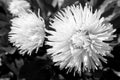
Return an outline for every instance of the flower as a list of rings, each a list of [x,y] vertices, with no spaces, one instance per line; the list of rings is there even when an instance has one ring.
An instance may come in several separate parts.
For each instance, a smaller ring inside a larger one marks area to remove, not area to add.
[[[14,15],[18,15],[22,13],[24,11],[28,9],[30,9],[30,4],[25,0],[11,0],[13,1],[9,2],[8,10]]]
[[[95,11],[95,12],[92,11],[92,7],[87,4],[83,8],[80,3],[79,5],[67,6],[69,7],[65,8],[59,12],[57,13],[55,17],[51,19],[50,23],[50,27],[55,30],[47,30],[45,31],[51,35],[47,36],[48,42],[47,40],[46,45],[48,45],[52,47],[47,50],[47,54],[50,54],[53,60],[54,63],[55,61],[55,65],[60,66],[61,69],[66,68],[68,69],[68,73],[69,72],[74,69],[75,72],[81,73],[81,71],[94,70],[100,68],[102,68],[101,59],[103,62],[107,62],[107,60],[102,56],[113,56],[109,53],[112,49],[112,48],[107,41],[113,40],[112,39],[116,36],[112,34],[116,31],[112,28],[112,24],[104,20],[104,17],[101,17],[101,12],[96,10]]]
[[[30,10],[28,14],[27,12],[22,15],[18,17],[13,18],[11,21],[12,22],[11,31],[9,33],[9,41],[14,45],[20,49],[20,53],[23,54],[25,54],[26,52],[30,55],[35,48],[37,53],[39,47],[42,47],[45,35],[44,29],[45,25],[43,18],[38,14],[38,18],[36,14],[31,11]]]

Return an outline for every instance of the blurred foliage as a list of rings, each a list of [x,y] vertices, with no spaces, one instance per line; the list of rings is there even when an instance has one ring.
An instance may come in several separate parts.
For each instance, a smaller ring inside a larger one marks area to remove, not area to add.
[[[64,2],[62,6],[61,7],[57,5],[55,6],[52,5],[53,1],[54,0],[28,0],[28,3],[29,1],[31,5],[31,9],[36,13],[37,13],[39,8],[40,8],[40,12],[41,16],[45,19],[47,25],[49,21],[49,17],[53,16],[58,10],[74,3],[78,4],[77,3],[79,2],[83,4],[83,6],[85,2],[90,1],[90,5],[92,5],[94,9],[100,9],[104,7],[106,7],[104,9],[105,11],[102,16],[103,16],[109,21],[113,24],[114,28],[116,28],[117,31],[116,32],[117,36],[114,41],[111,42],[111,45],[115,46],[112,52],[111,52],[114,56],[114,58],[108,58],[108,64],[103,64],[104,66],[105,67],[101,70],[97,70],[93,72],[86,72],[82,73],[82,76],[79,76],[76,72],[75,77],[73,74],[75,73],[73,72],[66,74],[66,71],[68,70],[59,70],[59,67],[54,66],[49,56],[46,56],[46,46],[43,46],[43,47],[39,49],[38,54],[32,54],[31,56],[25,55],[23,56],[18,54],[19,51],[18,51],[16,47],[12,46],[12,45],[8,40],[8,33],[10,30],[10,25],[11,27],[10,20],[12,17],[12,16],[7,9],[8,7],[8,2],[12,0],[0,0],[0,60],[2,65],[0,67],[0,80],[120,80],[119,76],[120,68],[120,25],[120,1],[118,0],[64,0]]]

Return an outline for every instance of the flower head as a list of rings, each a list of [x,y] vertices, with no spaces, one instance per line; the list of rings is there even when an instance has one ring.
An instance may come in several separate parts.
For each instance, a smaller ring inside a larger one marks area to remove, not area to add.
[[[31,11],[29,13],[25,13],[22,15],[11,20],[12,24],[11,31],[9,33],[9,41],[14,45],[20,49],[20,53],[23,54],[27,52],[28,54],[32,54],[31,53],[35,48],[36,50],[37,51],[39,47],[42,47],[45,35],[44,29],[45,25],[43,18],[38,15],[38,16],[34,13]]]
[[[101,16],[101,12],[96,10],[94,13],[91,8],[87,3],[84,8],[80,5],[74,5],[70,7],[68,7],[61,11],[57,13],[57,15],[53,18],[52,18],[49,26],[55,30],[47,30],[45,31],[52,35],[47,37],[48,39],[49,40],[45,43],[48,45],[53,46],[47,50],[48,54],[51,54],[53,61],[54,63],[55,61],[55,65],[59,65],[61,69],[66,68],[68,68],[68,72],[72,70],[73,69],[79,73],[81,73],[81,71],[93,69],[92,70],[99,68],[97,67],[102,67],[101,60],[105,62],[106,62],[106,59],[102,56],[109,56],[111,55],[110,52],[112,49],[112,48],[109,44],[104,41],[108,41],[111,40],[116,36],[112,34],[116,31],[112,28],[112,24],[105,21],[103,16],[102,18]]]
[[[30,9],[30,4],[25,0],[12,0],[9,4],[8,10],[14,15],[19,15],[20,14],[24,11],[28,9]]]

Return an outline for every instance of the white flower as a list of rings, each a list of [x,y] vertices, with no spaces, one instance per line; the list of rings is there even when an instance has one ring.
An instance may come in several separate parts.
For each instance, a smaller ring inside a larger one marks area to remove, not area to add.
[[[101,60],[105,62],[106,62],[106,59],[102,56],[111,56],[110,51],[112,50],[112,46],[111,48],[108,43],[104,42],[107,41],[112,40],[115,35],[111,35],[115,32],[115,29],[112,28],[112,24],[105,22],[103,17],[101,17],[101,12],[96,10],[93,14],[93,12],[91,7],[90,7],[87,3],[83,9],[80,3],[80,5],[74,5],[70,7],[68,7],[61,11],[57,13],[57,15],[53,18],[52,18],[49,26],[55,30],[47,30],[45,31],[52,35],[47,37],[48,39],[48,41],[46,43],[46,44],[51,46],[52,47],[47,50],[48,54],[51,54],[53,61],[54,63],[55,61],[55,65],[59,65],[61,69],[66,68],[68,68],[68,72],[72,70],[73,69],[79,73],[81,73],[81,71],[88,70],[92,69],[92,70],[102,67]]]
[[[34,13],[31,11],[29,13],[25,13],[22,15],[11,20],[12,24],[11,31],[9,33],[9,41],[14,44],[14,45],[20,49],[20,53],[23,54],[27,52],[29,54],[31,54],[34,49],[36,49],[36,52],[40,46],[41,47],[42,47],[45,35],[44,29],[45,25],[43,18],[38,15],[38,16]]]
[[[25,10],[30,9],[30,4],[25,0],[13,0],[9,3],[8,10],[14,15],[18,15],[25,11]]]

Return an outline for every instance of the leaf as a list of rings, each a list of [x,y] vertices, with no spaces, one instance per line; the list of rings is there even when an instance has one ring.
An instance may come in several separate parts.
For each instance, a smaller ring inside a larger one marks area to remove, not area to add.
[[[90,0],[90,5],[94,7],[97,3],[98,0]]]
[[[119,12],[120,8],[119,6],[118,8],[118,1],[120,0],[105,0],[102,5],[101,5],[99,10],[104,14],[102,15],[106,15],[104,16],[106,21],[110,21],[116,18],[120,15],[120,10]]]
[[[20,68],[24,65],[24,61],[21,57],[20,59],[15,59],[16,65],[19,70],[20,70]]]
[[[113,70],[114,73],[119,77],[120,77],[120,71]]]
[[[9,31],[5,28],[1,28],[3,29],[0,29],[0,36],[3,36],[7,34],[8,32]]]
[[[108,5],[118,0],[105,0],[102,5],[101,5],[99,10],[101,10],[101,12],[106,12],[104,11],[108,10]],[[109,8],[112,7],[111,5]]]
[[[14,47],[9,46],[7,47],[1,47],[0,49],[4,50],[6,53],[7,54],[14,54],[17,49],[18,48]]]

